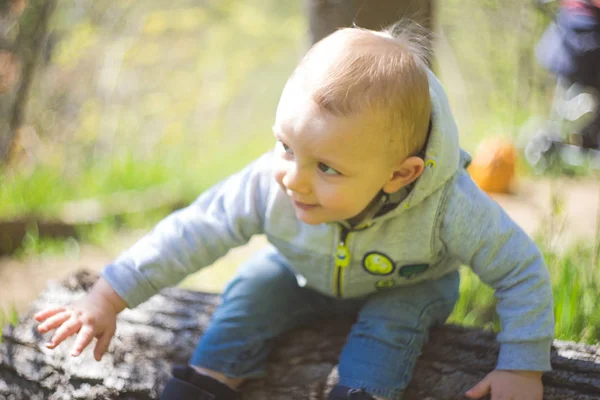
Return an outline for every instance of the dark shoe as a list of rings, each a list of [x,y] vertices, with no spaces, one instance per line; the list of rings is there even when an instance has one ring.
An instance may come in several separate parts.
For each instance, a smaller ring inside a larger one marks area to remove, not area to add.
[[[374,398],[362,389],[355,389],[339,385],[334,387],[331,391],[328,396],[328,400],[375,400]]]
[[[160,396],[160,400],[234,400],[239,399],[240,395],[238,391],[232,389],[223,383],[209,376],[198,373],[195,369],[190,366],[175,366],[172,371],[172,376],[168,381],[163,391]]]

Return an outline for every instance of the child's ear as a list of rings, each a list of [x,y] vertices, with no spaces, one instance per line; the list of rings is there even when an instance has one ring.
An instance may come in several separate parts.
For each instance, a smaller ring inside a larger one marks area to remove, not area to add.
[[[385,193],[393,193],[399,190],[403,187],[410,184],[420,177],[424,170],[424,162],[422,158],[412,156],[406,159],[394,168],[389,179],[382,188]]]

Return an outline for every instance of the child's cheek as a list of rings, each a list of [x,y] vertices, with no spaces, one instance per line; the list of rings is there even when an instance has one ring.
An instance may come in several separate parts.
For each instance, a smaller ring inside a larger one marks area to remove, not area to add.
[[[352,211],[352,203],[352,195],[345,196],[343,192],[335,191],[329,191],[322,194],[322,203],[323,203],[330,208],[335,209],[341,213],[346,214]]]

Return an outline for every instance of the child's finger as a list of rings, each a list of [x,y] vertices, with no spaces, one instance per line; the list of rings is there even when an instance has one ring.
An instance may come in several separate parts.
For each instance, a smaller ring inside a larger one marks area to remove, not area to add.
[[[72,335],[73,335],[79,331],[82,325],[79,319],[71,317],[68,321],[64,322],[56,331],[50,342],[46,344],[48,348],[54,348],[67,338]]]
[[[88,325],[83,325],[78,334],[71,354],[73,356],[78,356],[88,345],[94,337],[94,330],[92,326]]]
[[[100,361],[103,355],[107,350],[108,348],[113,335],[113,332],[107,331],[102,334],[99,338],[94,351],[94,356],[97,361]]]
[[[48,331],[56,328],[66,321],[71,317],[71,314],[67,312],[60,312],[48,318],[41,324],[37,328],[40,333],[44,333]]]
[[[52,307],[47,309],[46,309],[34,314],[34,319],[35,319],[39,322],[41,322],[50,317],[60,312],[66,311],[66,307]]]
[[[486,377],[465,393],[466,397],[473,399],[479,399],[484,396],[490,393],[491,383],[488,377]]]

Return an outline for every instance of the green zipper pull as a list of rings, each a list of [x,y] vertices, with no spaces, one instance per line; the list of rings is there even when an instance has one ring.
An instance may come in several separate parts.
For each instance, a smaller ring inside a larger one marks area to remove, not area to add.
[[[336,253],[336,266],[339,267],[344,268],[348,266],[350,261],[349,253],[348,249],[345,244],[346,243],[340,243],[338,246]]]
[[[342,289],[343,285],[344,273],[345,268],[349,266],[350,262],[350,253],[348,249],[347,243],[348,231],[342,228],[340,236],[340,241],[337,248],[335,255],[335,268],[334,275],[335,293],[337,297],[342,297]]]

